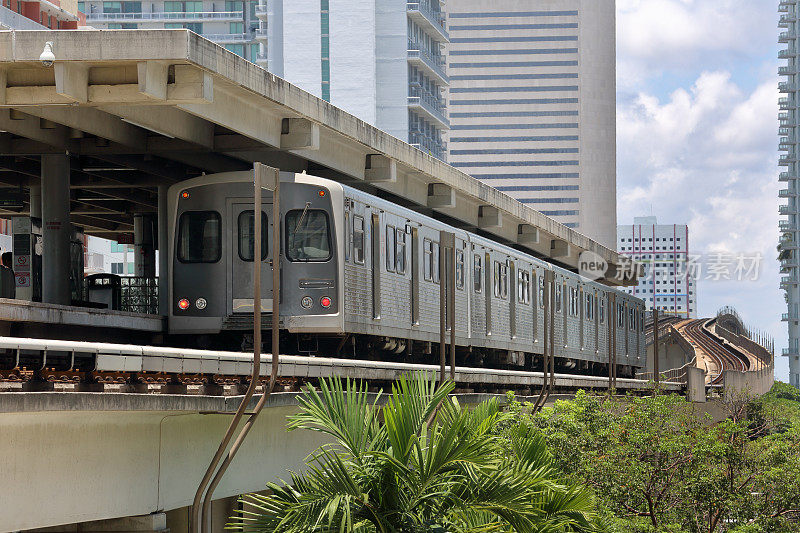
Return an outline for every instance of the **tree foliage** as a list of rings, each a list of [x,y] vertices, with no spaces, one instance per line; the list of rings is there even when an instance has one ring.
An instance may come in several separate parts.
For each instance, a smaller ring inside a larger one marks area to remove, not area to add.
[[[229,527],[246,532],[469,532],[589,532],[607,529],[596,513],[594,494],[581,484],[566,482],[546,447],[545,437],[532,426],[514,422],[515,412],[503,412],[498,401],[486,401],[473,408],[464,408],[449,394],[453,389],[452,382],[439,386],[423,374],[399,378],[385,404],[368,394],[365,384],[336,378],[321,381],[319,390],[307,386],[300,400],[300,412],[290,418],[289,430],[301,429],[322,432],[332,441],[307,458],[304,472],[291,474],[290,482],[268,485],[269,495],[250,494],[242,498],[246,509]]]

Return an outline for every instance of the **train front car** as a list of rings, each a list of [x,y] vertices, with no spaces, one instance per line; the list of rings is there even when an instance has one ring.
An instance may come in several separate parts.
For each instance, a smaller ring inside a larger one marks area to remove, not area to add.
[[[186,335],[187,344],[201,346],[242,344],[252,333],[254,304],[253,287],[254,232],[253,186],[252,170],[203,176],[182,182],[169,188],[171,239],[169,334]],[[343,288],[338,281],[342,267],[340,247],[343,210],[343,190],[340,184],[309,175],[282,172],[280,196],[281,221],[277,226],[281,232],[281,247],[279,264],[281,269],[280,326],[287,333],[296,333],[298,339],[309,332],[338,335],[343,332],[342,306]],[[273,192],[263,189],[261,215],[261,303],[263,329],[270,329],[272,322],[272,237],[276,227],[272,212]]]

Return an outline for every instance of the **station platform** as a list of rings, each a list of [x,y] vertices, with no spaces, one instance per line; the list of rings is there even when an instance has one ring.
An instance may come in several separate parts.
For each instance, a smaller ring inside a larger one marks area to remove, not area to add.
[[[50,332],[48,337],[59,336],[72,330],[76,332],[119,330],[149,334],[161,334],[165,329],[165,317],[158,315],[144,314],[93,308],[68,306],[14,299],[0,299],[0,333],[16,335],[34,331]]]

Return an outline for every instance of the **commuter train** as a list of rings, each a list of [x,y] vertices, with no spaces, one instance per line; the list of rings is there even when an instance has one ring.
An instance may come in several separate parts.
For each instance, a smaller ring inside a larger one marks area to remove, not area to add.
[[[616,342],[617,375],[628,376],[645,365],[644,302],[483,236],[464,231],[362,191],[312,175],[282,172],[280,194],[281,221],[272,218],[272,192],[262,191],[262,317],[265,330],[272,324],[272,231],[280,230],[280,326],[282,352],[429,362],[438,361],[440,302],[439,242],[441,230],[455,233],[455,327],[458,364],[541,369],[546,331],[550,331],[557,368],[594,373],[607,372],[611,340]],[[172,186],[169,192],[171,238],[169,332],[198,347],[252,343],[253,306],[254,224],[252,170],[201,176]],[[551,299],[545,298],[545,272],[553,284]]]

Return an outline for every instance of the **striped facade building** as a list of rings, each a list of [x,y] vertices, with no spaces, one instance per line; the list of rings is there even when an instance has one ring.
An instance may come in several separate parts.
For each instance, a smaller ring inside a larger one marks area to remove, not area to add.
[[[615,0],[540,0],[534,3],[524,0],[455,0],[448,3],[448,72],[450,81],[448,102],[450,125],[448,144],[448,163],[501,190],[536,209],[610,247],[616,244]]]

